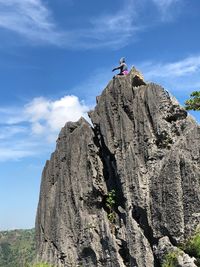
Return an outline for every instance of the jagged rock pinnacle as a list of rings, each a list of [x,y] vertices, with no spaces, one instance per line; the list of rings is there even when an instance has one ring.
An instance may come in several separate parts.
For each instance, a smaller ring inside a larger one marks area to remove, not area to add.
[[[36,222],[36,234],[38,259],[62,267],[80,266],[89,267],[149,267],[160,266],[161,259],[157,251],[161,238],[167,237],[172,246],[176,246],[195,230],[200,221],[200,189],[199,185],[200,161],[200,128],[181,106],[161,87],[153,83],[147,84],[137,70],[132,69],[129,75],[112,79],[97,100],[97,104],[94,110],[89,113],[93,127],[82,118],[76,123],[67,123],[60,133],[55,151],[47,162],[43,172],[40,196]],[[115,193],[114,199],[108,200],[111,191]]]

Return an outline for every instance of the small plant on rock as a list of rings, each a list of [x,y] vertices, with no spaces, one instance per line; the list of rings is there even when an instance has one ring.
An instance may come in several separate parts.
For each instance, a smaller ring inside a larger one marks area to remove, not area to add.
[[[165,267],[176,267],[180,266],[178,264],[177,256],[178,258],[178,251],[171,251],[173,252],[169,252],[165,257],[163,264],[160,266]]]
[[[191,93],[190,98],[190,99],[185,102],[185,103],[186,107],[185,105],[186,110],[189,110],[200,111],[200,91],[195,91]]]
[[[116,215],[115,217],[114,206],[116,203],[116,193],[114,189],[112,190],[108,193],[108,195],[106,199],[106,206],[109,210],[108,214],[108,218],[110,222],[114,223]]]
[[[196,258],[196,265],[199,266],[200,266],[200,229],[197,229],[197,230],[194,235],[189,238],[183,245],[182,243],[182,248],[185,252],[191,256]]]

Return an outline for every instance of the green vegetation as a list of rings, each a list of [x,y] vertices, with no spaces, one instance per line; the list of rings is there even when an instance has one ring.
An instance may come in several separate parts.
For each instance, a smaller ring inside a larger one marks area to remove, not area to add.
[[[29,267],[54,267],[53,266],[46,263],[40,263],[36,264]],[[30,266],[26,266],[28,267]]]
[[[200,229],[197,229],[195,233],[184,243],[180,245],[180,247],[181,250],[173,251],[174,252],[169,252],[166,256],[162,265],[162,267],[177,267],[178,265],[177,257],[181,252],[182,249],[185,253],[187,253],[189,256],[197,258],[196,259],[195,264],[199,267],[200,267]]]
[[[164,261],[162,265],[162,267],[178,267],[178,262],[177,258],[180,252],[178,251],[171,251],[173,252],[169,252],[165,257]]]
[[[199,111],[200,109],[200,91],[195,91],[190,95],[190,99],[185,102],[185,104],[186,106],[185,105],[186,110],[190,110]]]
[[[200,267],[200,230],[198,229],[193,236],[192,236],[187,240],[185,244],[182,245],[182,249],[188,254],[191,256],[196,258],[196,265],[199,267]]]
[[[109,210],[108,214],[108,218],[111,223],[114,223],[116,216],[114,210],[114,206],[116,203],[116,193],[114,189],[112,190],[108,193],[108,195],[106,199],[106,206]]]
[[[30,229],[32,230],[22,230],[4,231],[0,232],[0,267],[29,267],[31,263],[35,260],[36,255],[35,248],[35,242],[34,237],[35,233],[34,229]],[[45,265],[33,266],[36,267],[48,267]]]
[[[186,242],[184,250],[185,250],[185,252],[192,256],[194,256],[196,258],[200,258],[200,232],[197,233],[193,236]]]

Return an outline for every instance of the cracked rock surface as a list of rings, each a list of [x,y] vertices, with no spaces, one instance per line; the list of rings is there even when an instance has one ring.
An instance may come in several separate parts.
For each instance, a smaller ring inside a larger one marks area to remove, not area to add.
[[[38,261],[48,262],[59,267],[151,267],[159,267],[162,261],[161,255],[158,251],[162,237],[168,238],[171,245],[175,247],[193,233],[200,221],[200,128],[197,124],[177,102],[172,96],[161,87],[153,83],[147,84],[140,78],[135,79],[137,71],[133,68],[129,75],[113,79],[97,99],[97,104],[94,110],[89,113],[93,126],[82,118],[76,123],[69,122],[62,129],[57,141],[56,149],[43,170],[40,196],[36,221],[36,236]],[[109,194],[113,189],[115,193],[114,205],[110,209],[107,202]],[[190,257],[186,254],[184,262],[190,262]]]

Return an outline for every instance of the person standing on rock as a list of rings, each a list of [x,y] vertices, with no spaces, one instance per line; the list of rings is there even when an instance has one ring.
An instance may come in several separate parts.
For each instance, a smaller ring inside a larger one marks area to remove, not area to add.
[[[116,75],[127,75],[128,73],[128,68],[125,62],[125,58],[123,57],[122,57],[119,62],[121,64],[117,67],[115,67],[112,71],[118,70],[119,68],[120,72]]]

